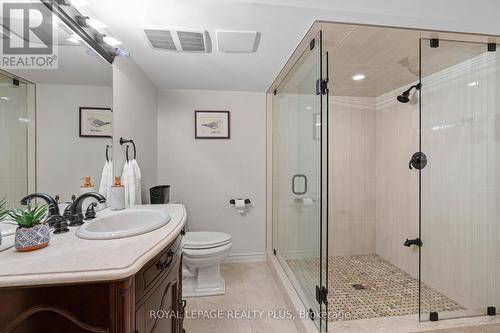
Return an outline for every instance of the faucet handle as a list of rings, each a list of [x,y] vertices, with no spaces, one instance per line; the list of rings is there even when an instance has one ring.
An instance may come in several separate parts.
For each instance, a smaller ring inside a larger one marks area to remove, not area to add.
[[[69,220],[71,216],[71,210],[72,202],[67,202],[67,204],[68,204],[64,210],[63,215],[63,217],[67,220]]]
[[[56,234],[64,233],[69,231],[67,219],[61,216],[52,216],[51,218],[53,222],[53,226],[54,230],[53,233]]]
[[[85,220],[90,220],[95,218],[96,216],[95,208],[97,205],[97,203],[96,202],[92,202],[87,208],[85,214]]]

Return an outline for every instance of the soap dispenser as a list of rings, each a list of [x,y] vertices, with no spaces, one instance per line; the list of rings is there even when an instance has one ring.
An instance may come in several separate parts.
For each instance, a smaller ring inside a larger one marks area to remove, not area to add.
[[[110,209],[113,210],[120,210],[125,208],[125,188],[122,184],[121,179],[119,176],[115,176],[115,179],[114,184],[111,188],[110,197]]]
[[[92,183],[91,176],[85,176],[83,179],[83,183],[80,188],[80,194],[82,194],[90,192],[95,192],[95,189],[93,184]]]

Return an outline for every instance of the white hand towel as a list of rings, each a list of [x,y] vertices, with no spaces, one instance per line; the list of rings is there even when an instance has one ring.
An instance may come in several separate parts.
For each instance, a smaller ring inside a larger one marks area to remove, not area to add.
[[[106,174],[108,169],[107,168],[109,161],[106,161],[103,167],[102,171],[101,178],[99,186],[99,193],[104,196],[106,195],[106,188],[107,176]]]
[[[135,193],[135,204],[142,204],[141,182],[141,171],[136,159],[132,159],[131,163],[133,170],[134,175]]]
[[[128,175],[127,179],[128,181],[128,187],[129,205],[133,205],[137,204],[136,191],[136,185],[135,174],[133,164],[131,160],[127,163],[128,165],[127,171]],[[127,192],[127,187],[125,189]]]
[[[113,162],[110,160],[107,164],[107,175],[108,177],[106,186],[106,198],[108,201],[108,206],[111,195],[111,187],[112,187],[114,182],[113,175]]]
[[[129,205],[130,201],[130,195],[129,197],[130,189],[130,174],[129,172],[130,168],[130,164],[127,160],[124,164],[121,177],[122,179],[122,185],[124,186],[125,198],[125,202],[126,206]]]
[[[106,162],[103,168],[101,178],[99,189],[99,193],[104,196],[105,196],[107,200],[109,200],[112,183],[113,180],[112,177],[113,170],[111,161],[106,161]]]

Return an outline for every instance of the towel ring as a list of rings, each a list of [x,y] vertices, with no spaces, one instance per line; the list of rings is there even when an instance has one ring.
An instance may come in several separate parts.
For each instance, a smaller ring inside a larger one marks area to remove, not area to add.
[[[134,159],[136,159],[136,147],[134,141],[129,139],[125,139],[121,137],[119,141],[120,145],[122,145],[126,143],[131,143],[133,145],[134,153]]]
[[[129,145],[127,145],[126,148],[126,161],[129,162]]]
[[[107,145],[106,146],[106,153],[105,151],[106,161],[108,162],[110,161],[109,156],[109,148],[113,146]]]

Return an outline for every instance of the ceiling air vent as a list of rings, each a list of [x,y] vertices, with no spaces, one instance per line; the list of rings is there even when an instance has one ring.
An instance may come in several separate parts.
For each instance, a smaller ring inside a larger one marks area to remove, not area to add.
[[[177,50],[175,45],[171,34],[170,31],[166,30],[159,30],[147,29],[145,30],[144,30],[153,48],[163,49],[170,50]]]
[[[156,49],[184,52],[209,52],[208,33],[205,31],[166,29],[143,29],[152,47]]]

